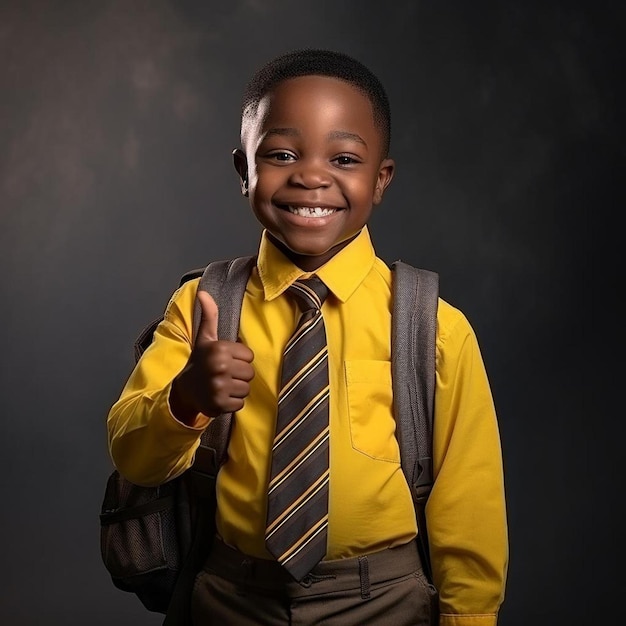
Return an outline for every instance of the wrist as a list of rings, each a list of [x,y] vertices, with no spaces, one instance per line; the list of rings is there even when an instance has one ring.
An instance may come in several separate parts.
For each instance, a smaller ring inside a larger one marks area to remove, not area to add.
[[[181,384],[180,375],[174,378],[170,389],[169,400],[169,405],[173,416],[179,421],[188,426],[193,426],[200,411],[197,408],[188,398],[184,391],[184,385]]]

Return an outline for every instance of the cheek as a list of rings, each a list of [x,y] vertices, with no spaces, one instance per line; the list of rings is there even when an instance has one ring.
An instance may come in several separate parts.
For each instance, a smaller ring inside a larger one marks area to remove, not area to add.
[[[375,191],[375,182],[369,177],[364,177],[357,180],[352,180],[346,187],[347,193],[356,201],[360,204],[371,204]]]
[[[258,193],[267,196],[272,196],[281,185],[282,181],[279,170],[273,169],[258,169],[256,173],[256,178],[255,182]]]

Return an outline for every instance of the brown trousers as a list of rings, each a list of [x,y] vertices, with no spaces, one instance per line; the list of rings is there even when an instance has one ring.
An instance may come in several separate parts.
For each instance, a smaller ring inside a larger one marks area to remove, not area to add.
[[[360,557],[322,562],[298,584],[276,562],[249,557],[216,540],[203,569],[196,578],[192,598],[192,620],[194,626],[316,626],[320,625],[352,626],[375,625],[408,626],[430,626],[437,623],[437,594],[424,575],[415,542]]]

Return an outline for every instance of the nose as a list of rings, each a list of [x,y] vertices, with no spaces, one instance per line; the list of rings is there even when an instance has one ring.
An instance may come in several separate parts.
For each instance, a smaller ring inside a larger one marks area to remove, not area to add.
[[[332,180],[325,163],[321,163],[319,160],[300,159],[297,163],[296,167],[291,171],[290,180],[291,185],[312,189],[327,187],[331,185]]]

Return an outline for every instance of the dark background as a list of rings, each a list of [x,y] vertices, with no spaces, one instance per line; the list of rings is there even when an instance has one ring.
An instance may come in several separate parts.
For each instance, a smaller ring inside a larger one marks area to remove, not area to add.
[[[603,354],[614,352],[615,314],[605,308],[598,317],[590,282],[611,270],[591,264],[597,224],[606,210],[620,212],[624,157],[618,74],[624,63],[625,3],[533,1],[308,2],[243,0],[238,2],[91,0],[56,2],[0,1],[0,295],[2,299],[0,387],[1,531],[0,623],[4,625],[157,625],[162,618],[146,612],[135,597],[114,589],[100,560],[98,515],[109,464],[104,421],[132,366],[132,342],[145,323],[162,311],[182,272],[214,259],[255,252],[260,230],[240,193],[229,153],[238,145],[239,99],[246,80],[260,63],[298,46],[331,47],[356,56],[381,77],[389,92],[393,115],[392,155],[397,161],[396,178],[370,226],[374,242],[384,260],[401,259],[440,272],[442,296],[465,312],[478,333],[499,414],[507,480],[511,551],[507,597],[501,613],[500,626],[604,624],[619,607],[611,478],[619,466],[617,431],[607,404],[607,389],[592,395],[592,384],[617,382]]]

